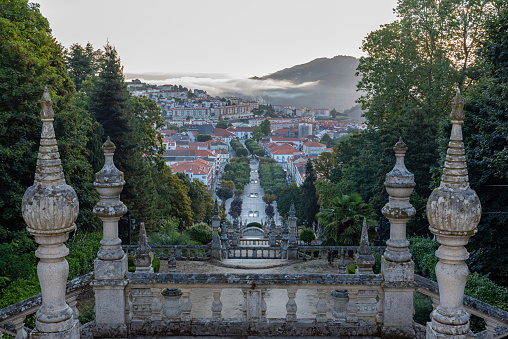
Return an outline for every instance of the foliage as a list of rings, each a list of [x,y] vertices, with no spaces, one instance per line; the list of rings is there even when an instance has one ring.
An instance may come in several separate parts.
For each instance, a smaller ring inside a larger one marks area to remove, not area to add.
[[[67,76],[61,46],[53,39],[48,21],[40,14],[39,5],[19,0],[3,2],[0,8],[0,94],[0,186],[3,188],[0,193],[0,242],[10,242],[16,233],[25,227],[21,214],[21,201],[26,188],[32,185],[35,171],[37,154],[41,130],[40,109],[38,102],[47,86],[54,104],[55,118],[55,130],[67,183],[75,188],[81,206],[91,208],[86,212],[80,212],[77,223],[80,228],[85,225],[91,228],[97,225],[97,221],[90,212],[96,201],[97,196],[93,187],[92,171],[87,159],[88,152],[85,148],[88,133],[93,127],[92,121],[87,111],[82,109],[76,97],[71,79]]]
[[[308,245],[310,245],[312,241],[316,238],[314,233],[312,229],[311,228],[303,227],[300,233],[299,238],[300,240],[305,242]]]
[[[430,320],[430,314],[433,309],[432,304],[432,300],[431,298],[420,293],[415,293],[413,304],[414,308],[414,314],[413,319],[415,322],[425,326]]]
[[[259,126],[260,127],[263,134],[263,136],[267,136],[271,134],[271,124],[269,120],[267,119],[266,119],[262,121]]]
[[[235,139],[232,139],[230,143],[231,146],[238,157],[244,157],[248,156],[248,152],[242,144],[241,142]]]
[[[409,248],[412,255],[412,258],[415,263],[415,273],[427,277],[432,280],[436,281],[435,269],[438,259],[435,255],[435,252],[440,245],[436,242],[429,238],[421,237],[413,237],[409,239],[410,243]]]
[[[271,205],[277,198],[278,197],[274,194],[272,194],[266,193],[262,198],[262,199],[267,205]]]
[[[227,188],[222,187],[217,190],[216,195],[223,201],[225,201],[230,198],[233,197],[233,191]]]
[[[233,181],[235,186],[237,188],[250,182],[250,167],[248,158],[233,158],[224,168],[224,172],[222,176],[224,181]]]
[[[194,221],[199,222],[204,221],[210,219],[213,215],[213,210],[214,204],[212,196],[210,195],[205,184],[199,180],[195,179],[191,182],[189,178],[183,173],[177,173],[177,175],[189,189],[187,194],[190,200],[190,207],[192,211]]]
[[[226,122],[222,121],[218,121],[216,125],[214,126],[217,128],[227,129],[231,124],[229,124]]]
[[[92,44],[88,42],[86,46],[84,47],[76,43],[72,44],[66,54],[66,67],[69,75],[76,87],[77,92],[81,90],[81,85],[88,76],[95,76],[100,69],[100,60],[102,56],[102,50],[94,50]]]
[[[197,141],[200,142],[205,142],[211,140],[212,140],[212,136],[209,134],[198,134],[197,137]]]
[[[69,248],[69,254],[66,258],[69,264],[69,274],[68,279],[70,280],[89,273],[94,270],[94,262],[100,247],[100,242],[103,236],[101,232],[96,232],[92,233],[80,233],[72,237],[67,244]]]
[[[266,194],[273,195],[278,195],[281,190],[286,186],[286,179],[285,174],[281,166],[274,162],[261,161],[258,169],[260,184],[263,188]]]
[[[83,305],[79,311],[79,323],[83,325],[94,320],[95,320],[95,305],[85,305],[87,304]]]
[[[263,135],[263,133],[260,127],[259,126],[255,126],[252,133],[252,139],[257,142],[258,142],[262,139]]]
[[[263,228],[262,224],[261,224],[257,222],[251,222],[247,224],[246,227],[254,227]]]
[[[231,203],[230,207],[229,214],[235,218],[236,218],[240,216],[242,211],[242,206],[243,202],[242,198],[238,197],[236,197]]]
[[[339,194],[329,202],[328,207],[323,209],[317,216],[323,228],[323,233],[328,243],[335,243],[335,245],[359,245],[363,220],[366,217],[368,226],[375,224],[375,214],[371,205],[364,202],[359,194],[355,193],[349,195],[345,195],[339,192]],[[374,235],[371,227],[369,227],[370,239],[372,240]]]
[[[301,189],[302,196],[301,200],[306,202],[302,206],[302,217],[309,227],[315,223],[316,223],[316,215],[319,211],[318,198],[316,189],[315,185],[316,179],[316,175],[315,175],[312,162],[309,160],[306,165],[306,176]]]
[[[303,202],[302,199],[301,188],[294,183],[290,183],[292,184],[288,185],[281,189],[277,203],[277,209],[281,217],[286,218],[290,208],[292,202],[294,203],[296,212],[296,217],[301,219],[301,214]]]
[[[245,144],[250,153],[257,156],[262,157],[265,155],[265,151],[259,146],[257,142],[251,139],[247,139],[245,142]]]
[[[204,245],[205,244],[207,244],[211,242],[213,237],[213,231],[211,227],[207,224],[203,222],[194,225],[186,230],[186,233],[189,235],[190,239]]]
[[[160,226],[158,227],[157,231],[151,233],[148,237],[150,244],[159,245],[184,245],[193,244],[187,232],[182,234],[178,232],[178,226],[179,220],[174,217],[169,219],[164,220]]]
[[[272,218],[273,218],[274,214],[274,209],[273,205],[269,204],[270,205],[266,205],[265,209],[265,213],[267,217]]]

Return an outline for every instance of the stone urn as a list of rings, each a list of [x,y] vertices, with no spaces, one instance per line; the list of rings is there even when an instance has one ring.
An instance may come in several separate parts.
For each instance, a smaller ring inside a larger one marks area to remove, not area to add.
[[[166,288],[161,291],[161,295],[162,295],[164,299],[164,303],[163,312],[164,316],[170,319],[180,318],[181,313],[182,313],[180,305],[180,298],[182,294],[181,290],[177,288]]]
[[[348,290],[335,290],[331,292],[334,302],[332,309],[332,314],[335,318],[346,321],[347,312],[347,308],[349,300]]]

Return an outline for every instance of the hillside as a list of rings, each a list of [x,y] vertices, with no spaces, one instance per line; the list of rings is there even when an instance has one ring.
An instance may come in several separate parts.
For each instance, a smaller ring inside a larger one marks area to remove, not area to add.
[[[355,75],[358,59],[348,56],[337,56],[332,58],[319,58],[304,64],[298,65],[261,77],[253,77],[252,80],[277,80],[281,81],[286,80],[298,85],[306,83],[312,83],[311,85],[285,89],[265,90],[262,96],[266,101],[275,104],[290,104],[296,106],[306,106],[332,108],[334,107],[339,110],[347,109],[355,105],[354,101],[361,95],[356,90],[356,86],[358,79]]]

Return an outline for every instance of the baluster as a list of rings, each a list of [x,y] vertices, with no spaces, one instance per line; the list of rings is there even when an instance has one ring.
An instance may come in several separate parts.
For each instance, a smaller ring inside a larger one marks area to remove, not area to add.
[[[204,255],[203,257],[203,251],[205,250],[199,249],[197,250],[198,258],[199,259],[203,259]]]
[[[483,319],[486,323],[486,330],[487,334],[485,337],[486,339],[490,339],[494,338],[495,330],[498,324],[487,319]]]
[[[253,258],[256,259],[257,259],[257,250],[255,247],[253,250]]]
[[[259,319],[263,322],[267,322],[266,313],[267,308],[265,300],[266,293],[267,289],[266,288],[262,288],[261,291],[261,306],[260,304],[261,310],[261,319]]]
[[[221,314],[222,310],[222,304],[220,300],[222,290],[220,289],[213,289],[212,292],[213,298],[212,307],[211,305],[212,315],[212,321],[220,321],[222,318]]]
[[[79,311],[77,307],[77,294],[71,293],[73,294],[68,294],[66,297],[67,304],[70,306],[73,311],[73,318],[76,320],[78,320],[79,315]]]
[[[16,334],[15,339],[24,339],[28,337],[28,335],[25,329],[24,328],[24,324],[25,316],[20,316],[22,317],[16,317],[12,319],[12,322],[15,328],[16,332]]]
[[[182,289],[181,303],[180,307],[182,312],[181,313],[181,320],[184,321],[190,321],[192,320],[191,313],[192,308],[192,304],[190,300],[190,290],[188,289]]]
[[[327,307],[326,298],[327,290],[323,289],[318,289],[319,299],[316,305],[316,311],[317,313],[316,318],[316,322],[326,322],[327,318],[326,311],[327,313]]]
[[[176,258],[177,260],[181,260],[182,258],[182,250],[181,248],[177,248],[176,251]]]
[[[287,291],[288,299],[289,299],[286,305],[286,313],[287,311],[286,317],[286,321],[292,322],[293,321],[297,321],[297,315],[296,317],[297,307],[298,309],[295,299],[297,291],[297,289],[295,288],[288,288]]]
[[[175,256],[174,249],[171,248],[169,252],[168,265],[168,271],[171,272],[176,272],[176,260]]]
[[[242,306],[242,319],[245,321],[249,320],[248,319],[247,305],[248,303],[248,289],[242,288],[242,291],[244,298]]]

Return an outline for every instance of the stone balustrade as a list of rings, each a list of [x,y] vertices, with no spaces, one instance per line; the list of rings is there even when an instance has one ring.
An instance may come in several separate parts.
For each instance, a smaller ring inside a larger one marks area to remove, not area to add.
[[[0,310],[0,337],[2,337],[2,332],[13,336],[17,339],[22,339],[27,338],[31,329],[25,326],[25,319],[29,316],[37,312],[41,305],[42,301],[42,294],[38,294],[36,295]],[[91,273],[86,275],[76,278],[68,282],[66,286],[66,300],[73,311],[75,320],[79,316],[79,312],[76,306],[76,300],[79,294],[87,290],[91,290],[90,282],[93,280],[93,274]]]
[[[257,239],[241,238],[239,241],[240,246],[269,246],[269,240],[265,239]]]
[[[203,335],[210,332],[217,336],[252,335],[268,335],[282,331],[287,335],[309,335],[316,333],[323,335],[357,335],[374,336],[380,334],[382,323],[382,276],[374,274],[369,275],[303,274],[215,274],[193,273],[154,274],[137,272],[127,274],[128,284],[126,292],[129,301],[127,324],[130,332],[139,335]],[[297,297],[302,293],[310,294],[315,302],[311,305],[301,305],[302,302],[308,302],[308,298]],[[308,311],[302,315],[301,308]]]

